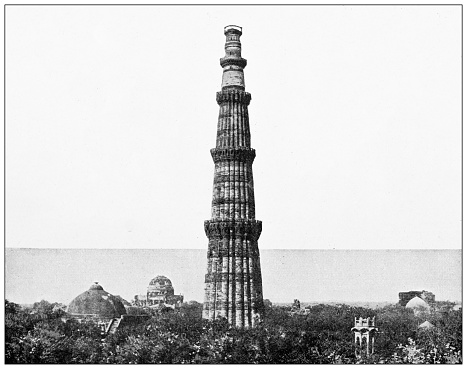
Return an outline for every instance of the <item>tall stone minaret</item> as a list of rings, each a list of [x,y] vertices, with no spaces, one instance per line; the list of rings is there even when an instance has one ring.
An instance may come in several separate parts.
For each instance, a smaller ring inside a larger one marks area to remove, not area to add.
[[[247,61],[241,57],[241,48],[240,37],[243,33],[240,26],[226,26],[223,31],[226,37],[225,49],[226,55],[219,60],[223,70],[222,91],[217,93],[217,102],[220,107],[217,131],[216,148],[210,151],[215,164],[211,220],[205,222],[205,231],[209,240],[207,257],[208,261],[205,283],[205,297],[202,317],[209,319],[224,317],[233,325],[244,327],[253,326],[260,318],[263,311],[262,282],[258,241],[263,224],[255,219],[255,208],[252,164],[255,157],[255,150],[251,148],[248,111],[251,95],[245,91],[244,71]]]

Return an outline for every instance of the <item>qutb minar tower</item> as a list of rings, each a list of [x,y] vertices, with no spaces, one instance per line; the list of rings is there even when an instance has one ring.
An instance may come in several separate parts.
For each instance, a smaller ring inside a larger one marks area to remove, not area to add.
[[[223,70],[222,91],[218,92],[216,100],[220,107],[217,131],[216,148],[210,151],[215,164],[211,220],[205,222],[205,231],[209,240],[207,257],[208,261],[205,283],[205,297],[203,311],[203,318],[210,319],[225,317],[233,325],[244,327],[251,327],[257,322],[263,311],[262,282],[258,244],[263,224],[255,219],[255,208],[252,164],[255,157],[255,150],[251,148],[248,111],[251,95],[245,91],[244,75],[243,70],[248,62],[241,57],[241,48],[240,37],[243,33],[240,26],[226,26],[223,31],[226,37],[225,49],[226,55],[219,60]]]

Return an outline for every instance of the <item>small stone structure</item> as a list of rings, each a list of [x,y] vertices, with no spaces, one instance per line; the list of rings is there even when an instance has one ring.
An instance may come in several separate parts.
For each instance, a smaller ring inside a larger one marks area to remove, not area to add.
[[[169,307],[173,308],[180,307],[183,302],[183,295],[175,295],[171,280],[164,276],[159,275],[151,280],[147,289],[147,293],[142,295],[135,295],[134,300],[134,306],[156,308],[163,306]]]
[[[298,299],[294,299],[293,306],[292,304],[292,309],[300,310],[301,307],[300,302]]]
[[[311,308],[310,306],[304,307],[302,307],[300,302],[298,299],[294,299],[294,301],[292,305],[288,314],[292,316],[295,315],[307,315],[311,312]]]
[[[356,354],[364,354],[369,355],[374,353],[375,337],[378,330],[375,326],[375,317],[369,317],[365,318],[359,317],[361,318],[355,318],[355,324],[351,331],[354,332],[355,339],[354,343],[358,346]]]
[[[428,304],[431,304],[435,302],[435,295],[431,292],[423,290],[421,291],[416,291],[400,292],[399,295],[399,304],[404,307],[408,304],[407,303],[415,297],[421,298],[423,300]]]

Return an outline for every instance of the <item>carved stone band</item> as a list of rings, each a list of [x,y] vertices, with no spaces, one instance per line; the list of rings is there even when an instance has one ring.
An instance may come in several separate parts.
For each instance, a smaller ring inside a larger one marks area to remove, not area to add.
[[[243,282],[243,281],[252,283],[250,282],[254,281],[252,276],[245,276],[243,272],[242,273],[222,272],[218,272],[220,273],[215,273],[205,274],[205,283],[221,282],[225,282],[234,280],[238,282]],[[243,285],[240,287],[243,288]]]
[[[211,258],[220,262],[220,259],[225,257],[230,258],[236,258],[235,264],[236,263],[246,258],[259,258],[259,251],[257,246],[254,242],[247,245],[243,242],[248,240],[241,241],[238,237],[233,244],[229,245],[230,241],[226,239],[222,240],[219,239],[218,242],[211,240],[208,249],[208,258]]]
[[[247,92],[240,90],[235,89],[233,90],[226,90],[218,92],[217,91],[216,100],[219,105],[222,103],[230,101],[231,102],[239,102],[244,104],[249,105],[249,104],[251,100],[251,94]]]
[[[241,205],[242,204],[247,204],[251,207],[255,208],[255,204],[253,199],[249,199],[247,200],[243,199],[241,200],[237,198],[232,198],[216,197],[212,199],[212,204],[215,205],[233,204],[237,206]]]
[[[252,163],[256,155],[255,150],[250,148],[220,149],[214,148],[216,149],[211,149],[211,154],[213,159],[215,163],[226,160],[239,160],[248,163]]]
[[[260,236],[262,229],[262,222],[255,220],[248,220],[226,221],[215,221],[211,220],[204,222],[205,232],[208,238],[216,238],[220,239],[225,238],[229,238],[232,236],[244,237],[245,236],[253,241],[257,241]]]

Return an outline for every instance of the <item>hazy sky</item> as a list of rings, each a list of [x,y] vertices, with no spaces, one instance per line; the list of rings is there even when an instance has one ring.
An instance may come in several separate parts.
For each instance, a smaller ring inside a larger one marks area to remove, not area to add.
[[[384,301],[398,303],[398,292],[423,289],[433,292],[438,300],[461,300],[461,250],[261,250],[261,263],[264,297],[274,302],[292,302],[296,297],[302,301]],[[96,280],[110,293],[120,295],[129,301],[137,294],[145,294],[149,281],[157,275],[165,275],[172,281],[176,294],[183,293],[186,301],[195,300],[202,302],[204,298],[204,278],[206,271],[206,250],[112,250],[6,249],[6,298],[17,303],[32,303],[42,299],[69,304],[73,298],[88,289]]]
[[[264,221],[259,249],[373,249],[377,248],[434,249],[461,248],[461,6],[309,6],[303,7],[209,6],[80,6],[7,6],[6,11],[6,246],[12,248],[208,248],[202,222],[210,217],[214,165],[209,150],[215,146],[218,109],[214,94],[220,89],[222,70],[218,61],[224,54],[224,25],[235,24],[243,27],[243,55],[248,61],[245,73],[247,91],[253,95],[249,109],[253,148],[257,149],[254,171],[257,219]]]

